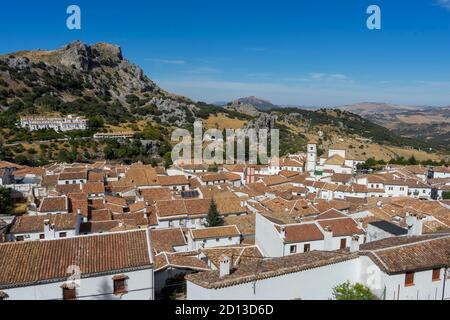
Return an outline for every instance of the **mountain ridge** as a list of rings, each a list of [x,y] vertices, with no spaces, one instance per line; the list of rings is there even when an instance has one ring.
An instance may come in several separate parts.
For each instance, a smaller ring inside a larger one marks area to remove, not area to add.
[[[142,131],[148,130],[143,136],[164,140],[168,143],[171,128],[183,128],[191,130],[194,121],[199,120],[212,123],[216,128],[225,123],[239,122],[244,127],[253,125],[262,126],[272,126],[276,121],[276,126],[281,129],[281,144],[284,151],[294,153],[305,149],[308,140],[314,132],[324,131],[325,137],[339,136],[343,139],[359,136],[376,142],[421,148],[425,148],[427,144],[413,139],[394,139],[395,135],[385,134],[386,130],[353,113],[331,109],[306,110],[293,108],[282,108],[266,100],[253,96],[241,98],[221,107],[199,101],[195,102],[188,98],[165,91],[149,78],[140,67],[125,59],[119,46],[106,43],[100,43],[89,45],[77,41],[55,50],[25,50],[0,56],[0,129],[7,141],[22,141],[31,137],[24,129],[17,129],[16,124],[20,115],[32,115],[44,112],[82,115],[97,123],[103,120],[108,127],[99,127],[94,130],[127,130],[131,128],[142,136]],[[34,139],[39,140],[39,134]]]

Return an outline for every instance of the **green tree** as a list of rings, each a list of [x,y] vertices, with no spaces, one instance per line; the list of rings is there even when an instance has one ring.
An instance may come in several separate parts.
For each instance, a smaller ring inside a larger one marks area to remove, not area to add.
[[[205,224],[205,227],[215,227],[223,225],[223,219],[220,217],[215,200],[213,198],[211,201],[210,208],[209,208]]]
[[[354,285],[347,281],[347,282],[339,285],[333,288],[333,295],[336,300],[376,300],[377,298],[371,291],[369,288],[359,283],[354,284]]]
[[[0,187],[0,214],[10,214],[12,211],[13,207],[10,190],[6,189],[7,188]]]
[[[173,163],[172,160],[172,156],[171,152],[167,152],[164,156],[163,158],[164,162],[164,166],[166,169],[170,167]]]
[[[445,191],[447,192],[443,192],[442,196],[444,200],[450,200],[450,191]]]

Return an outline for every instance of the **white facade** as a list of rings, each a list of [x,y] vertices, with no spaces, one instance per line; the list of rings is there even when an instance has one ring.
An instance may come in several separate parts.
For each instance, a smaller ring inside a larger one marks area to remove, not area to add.
[[[313,172],[316,170],[317,154],[317,145],[315,144],[308,144],[307,147],[307,155],[306,168],[306,172]]]
[[[380,299],[393,300],[433,300],[450,299],[450,289],[448,284],[444,293],[444,269],[440,270],[440,280],[432,280],[432,269],[414,273],[414,285],[405,285],[405,274],[388,275],[384,272],[366,256],[359,256],[358,258],[307,270],[282,275],[225,287],[218,289],[206,289],[187,280],[187,300],[290,300],[294,299],[311,300],[327,300],[333,298],[333,288],[348,281],[352,283],[360,283],[369,287]]]
[[[240,244],[240,235],[236,236],[228,237],[229,236],[212,238],[196,239],[192,239],[190,235],[188,238],[188,245],[189,251],[194,251],[199,249],[208,248],[209,248],[238,245]]]
[[[291,300],[295,299],[310,300],[327,300],[332,298],[332,288],[347,281],[356,282],[359,273],[358,266],[359,268],[358,260],[356,259],[337,264],[324,266],[322,267],[265,279],[240,284],[219,289],[205,289],[187,280],[187,296],[188,300]]]
[[[31,131],[46,129],[53,129],[56,131],[62,131],[62,132],[74,130],[87,130],[87,120],[82,117],[74,117],[70,115],[66,117],[20,117],[20,126],[23,128],[27,128]]]
[[[344,243],[347,248],[351,246],[353,235],[345,236],[333,236],[332,232],[329,232],[325,230],[318,224],[313,223],[320,229],[324,236],[322,240],[310,240],[299,242],[285,242],[283,236],[282,230],[281,234],[275,227],[275,224],[267,219],[259,213],[256,213],[256,236],[255,234],[256,243],[265,257],[281,257],[293,254],[305,252],[305,245],[310,247],[308,251],[326,251],[339,250]],[[364,236],[361,235],[358,240],[358,244],[364,244]]]
[[[146,269],[120,273],[94,276],[80,279],[79,284],[76,290],[77,299],[82,300],[153,300],[153,268]],[[16,287],[9,289],[0,289],[8,295],[8,300],[63,300],[63,290],[61,287],[67,280],[63,281],[53,282],[33,285]],[[127,293],[122,295],[115,295],[113,288],[113,277],[116,275],[124,275],[128,277],[126,281]]]

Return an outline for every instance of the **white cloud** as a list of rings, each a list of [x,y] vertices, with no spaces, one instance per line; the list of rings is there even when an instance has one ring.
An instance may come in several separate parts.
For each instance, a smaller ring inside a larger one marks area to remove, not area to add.
[[[253,47],[249,48],[250,51],[259,52],[263,52],[267,51],[267,48],[261,47]]]
[[[162,59],[147,59],[150,61],[157,62],[155,63],[169,64],[178,65],[182,65],[186,63],[184,60],[180,60]]]
[[[194,74],[214,74],[222,72],[218,69],[210,67],[197,67],[189,70],[184,71],[187,73]]]
[[[448,10],[450,10],[450,0],[437,0],[436,3],[436,5],[440,6],[447,9]]]
[[[324,73],[310,73],[309,76],[313,79],[318,80],[322,79],[327,75]]]
[[[316,72],[314,73],[310,73],[309,75],[310,79],[308,80],[321,81],[325,81],[329,82],[338,81],[352,81],[344,74],[336,74],[320,73]]]

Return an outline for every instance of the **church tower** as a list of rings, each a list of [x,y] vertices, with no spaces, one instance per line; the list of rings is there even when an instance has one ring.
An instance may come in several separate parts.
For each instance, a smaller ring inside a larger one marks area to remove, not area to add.
[[[306,168],[306,172],[314,172],[316,168],[317,156],[317,145],[315,144],[308,144],[307,147],[307,155]]]

